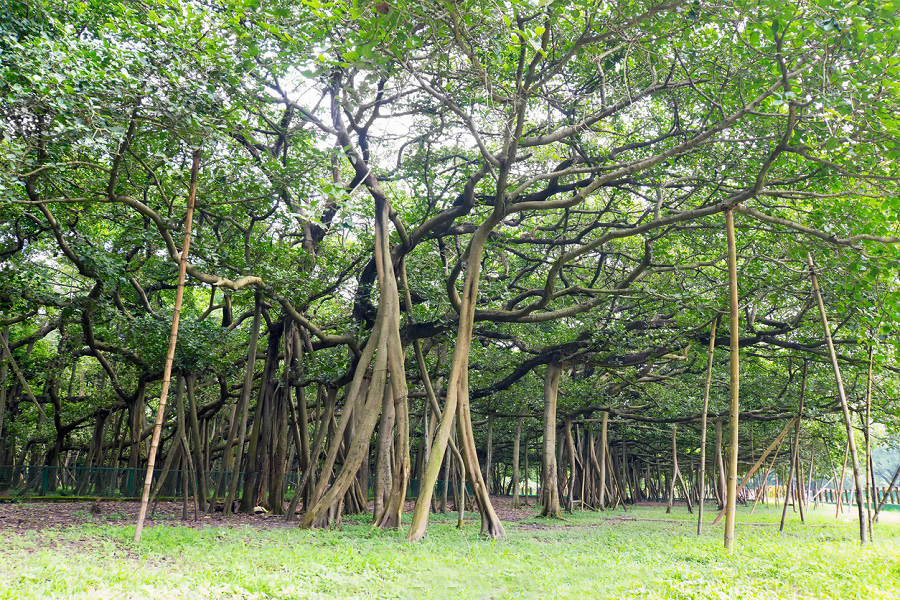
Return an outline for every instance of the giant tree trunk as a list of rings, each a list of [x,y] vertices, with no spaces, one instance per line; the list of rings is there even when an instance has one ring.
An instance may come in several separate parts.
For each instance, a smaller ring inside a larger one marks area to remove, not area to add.
[[[144,382],[140,382],[138,386],[136,397],[127,403],[128,408],[129,426],[129,432],[130,438],[129,442],[130,452],[128,468],[137,470],[140,467],[141,463],[140,455],[141,456],[140,448],[144,422],[144,405],[146,385]]]
[[[403,403],[400,426],[406,433],[398,432],[406,440],[397,448],[400,467],[392,478],[390,505],[385,510],[391,512],[390,520],[380,523],[384,527],[398,524],[409,476],[408,420],[406,413],[407,393],[404,362],[399,330],[400,320],[398,285],[390,252],[388,224],[391,207],[377,183],[372,180],[367,183],[376,200],[375,259],[380,293],[375,325],[358,363],[348,392],[344,409],[327,453],[320,478],[311,496],[310,504],[300,524],[304,528],[324,525],[323,517],[345,494],[354,481],[362,463],[368,457],[369,443],[382,408],[386,385],[391,385],[394,401]],[[346,451],[342,466],[328,488],[331,473],[342,445],[342,438],[355,409],[361,411],[357,418],[358,429],[350,446]],[[364,399],[360,392],[374,356],[371,379]],[[335,103],[334,110],[339,110]]]
[[[480,480],[480,486],[476,484],[474,490],[479,499],[482,522],[482,532],[492,537],[503,537],[505,532],[487,494],[478,490],[484,485],[480,470],[477,466],[477,455],[473,461],[470,453],[474,453],[474,441],[466,441],[472,437],[470,420],[459,417],[468,413],[468,397],[463,398],[459,395],[463,391],[468,392],[468,383],[462,384],[468,376],[467,366],[473,333],[474,320],[481,269],[481,259],[486,241],[492,229],[502,219],[502,210],[497,207],[491,217],[477,229],[463,257],[466,265],[466,274],[464,288],[460,301],[457,339],[448,379],[445,407],[435,437],[416,504],[408,537],[409,541],[416,541],[425,536],[433,491],[446,450],[455,412],[458,420],[457,426],[460,433],[460,451],[466,461],[474,463],[474,473],[470,465],[466,464],[467,476],[474,480]]]
[[[466,466],[466,470],[481,517],[481,533],[488,537],[497,538],[505,536],[505,531],[495,511],[479,468],[469,402],[468,375],[468,363],[463,365],[464,375],[459,381],[460,388],[457,405],[457,423],[460,436],[460,451]]]
[[[280,483],[283,479],[284,460],[279,449],[279,439],[286,444],[287,424],[287,414],[286,405],[288,390],[279,380],[278,371],[281,360],[282,338],[288,318],[284,316],[270,325],[265,364],[263,370],[245,467],[245,481],[240,511],[250,513],[257,504],[262,504],[276,514],[283,514],[283,509]]]
[[[403,390],[399,395],[391,375],[391,388],[395,390],[393,411],[395,415],[395,431],[393,449],[392,475],[383,513],[375,523],[382,528],[395,528],[400,526],[410,473],[409,419],[408,404],[408,397],[405,391],[405,381],[403,385]]]

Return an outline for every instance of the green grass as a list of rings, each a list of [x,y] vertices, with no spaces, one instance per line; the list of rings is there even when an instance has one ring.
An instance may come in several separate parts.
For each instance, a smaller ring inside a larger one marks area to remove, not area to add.
[[[406,544],[402,532],[383,532],[352,520],[339,531],[301,531],[294,528],[265,530],[246,527],[209,527],[201,529],[166,524],[146,530],[141,545],[132,544],[133,526],[91,524],[19,534],[0,529],[0,598],[304,598],[308,597],[423,598],[645,598],[649,597],[700,598],[900,598],[900,519],[888,514],[877,527],[875,543],[862,549],[855,539],[857,525],[846,516],[835,523],[832,508],[821,508],[802,526],[792,512],[785,535],[778,535],[779,510],[762,508],[751,516],[746,508],[739,513],[738,550],[730,556],[722,549],[722,526],[706,526],[703,537],[695,537],[695,520],[680,506],[670,516],[657,507],[637,507],[625,513],[576,513],[559,522],[534,519],[507,525],[508,539],[494,541],[479,538],[476,515],[469,515],[468,527],[459,531],[451,524],[454,514],[435,519],[423,543]]]

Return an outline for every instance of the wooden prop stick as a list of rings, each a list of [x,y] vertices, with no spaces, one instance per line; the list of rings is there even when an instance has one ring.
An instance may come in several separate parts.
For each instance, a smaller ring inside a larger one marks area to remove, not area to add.
[[[847,443],[845,451],[840,479],[838,485],[838,498],[836,504],[836,508],[835,519],[837,519],[840,512],[842,512],[844,484],[844,481],[846,473],[846,469],[849,456],[849,442]]]
[[[800,457],[799,454],[800,450],[801,420],[804,406],[807,375],[807,363],[804,359],[801,386],[801,391],[799,409],[795,427],[794,441],[787,487],[785,501],[782,513],[779,532],[783,533],[785,526],[787,510],[788,500],[791,495],[792,485],[798,493],[798,503],[800,508],[801,520],[805,520],[804,518],[802,496],[799,492],[801,480],[798,473]]]
[[[863,492],[863,483],[851,417],[840,370],[833,342],[822,296],[817,279],[814,261],[811,254],[808,254],[808,262],[813,291],[817,302],[823,326],[826,342],[834,372],[847,435],[856,495],[859,520],[860,536],[861,543],[867,543],[867,531]]]
[[[704,390],[703,403],[703,411],[701,421],[701,452],[699,470],[699,477],[698,519],[697,532],[698,536],[702,534],[702,530],[704,506],[704,498],[706,455],[707,423],[708,410],[709,402],[717,325],[719,320],[719,315],[713,321],[711,325],[708,351],[707,370]]]
[[[792,418],[781,432],[763,453],[744,478],[741,484],[737,488],[736,493],[741,493],[749,482],[750,479],[756,472],[775,447],[779,445],[787,434],[796,421],[796,418]],[[719,523],[726,512],[724,507],[718,514],[712,524],[715,525]]]
[[[760,490],[761,490],[765,493],[767,489],[767,482],[770,474],[776,463],[783,440],[781,441],[775,449],[775,454],[774,452],[773,458],[762,479],[762,486],[760,486]],[[759,500],[759,495],[755,498],[753,509],[752,507],[750,514],[752,515],[756,507]]]
[[[896,470],[889,485],[885,490],[875,510],[875,519],[878,515],[886,501],[889,497],[895,486],[897,480],[900,475],[900,465]]]
[[[729,428],[729,458],[725,505],[726,515],[724,538],[724,547],[729,551],[733,550],[737,498],[738,494],[737,485],[739,430],[739,382],[740,378],[739,355],[739,305],[737,275],[736,245],[733,210],[729,207],[725,212],[729,279],[730,325],[730,405]],[[749,475],[744,481],[748,481]]]
[[[185,221],[185,230],[182,251],[179,264],[179,271],[170,337],[168,350],[164,366],[162,386],[158,410],[153,432],[142,496],[137,522],[134,541],[140,542],[142,530],[146,516],[156,456],[160,440],[165,408],[169,390],[173,363],[177,340],[180,315],[184,292],[187,261],[190,246],[192,222],[197,190],[197,178],[201,154],[199,149],[194,151],[190,180],[190,186],[187,210]]]

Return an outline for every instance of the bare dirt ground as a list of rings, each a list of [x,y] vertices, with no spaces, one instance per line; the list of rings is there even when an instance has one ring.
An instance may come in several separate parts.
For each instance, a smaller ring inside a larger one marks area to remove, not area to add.
[[[139,505],[137,501],[105,501],[23,502],[0,502],[0,532],[37,531],[50,527],[68,527],[87,523],[115,525],[128,525],[136,522]],[[183,510],[181,502],[160,502],[153,516],[148,515],[145,527],[162,524],[176,524],[199,528],[211,526],[230,527],[249,525],[264,528],[296,527],[298,521],[286,522],[283,516],[266,514],[236,514],[226,519],[221,512],[199,513],[197,520],[193,519],[193,505],[189,504],[187,520],[182,520]],[[520,521],[534,517],[538,511],[533,501],[529,507],[513,508],[511,497],[498,496],[491,499],[501,521]],[[415,504],[409,500],[405,505],[404,512],[411,513]]]

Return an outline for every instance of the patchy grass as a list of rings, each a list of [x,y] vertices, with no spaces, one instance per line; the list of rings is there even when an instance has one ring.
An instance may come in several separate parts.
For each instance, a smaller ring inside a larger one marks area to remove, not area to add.
[[[847,513],[836,522],[832,507],[821,507],[801,525],[797,514],[789,513],[789,525],[784,535],[778,533],[779,510],[761,507],[751,516],[746,508],[738,513],[738,550],[730,556],[722,548],[722,526],[706,525],[703,537],[695,536],[695,518],[679,506],[668,516],[662,507],[650,506],[609,513],[578,512],[558,521],[531,519],[507,524],[508,539],[494,541],[479,538],[477,515],[467,514],[467,528],[456,530],[454,514],[436,517],[425,541],[415,544],[405,543],[402,532],[383,532],[353,518],[339,531],[302,531],[292,528],[157,525],[145,531],[141,545],[132,544],[133,526],[97,522],[20,532],[0,529],[0,598],[306,598],[310,597],[425,598],[467,597],[472,598],[716,598],[897,598],[900,594],[900,516],[884,515],[877,527],[875,543],[863,549],[855,539],[856,526]],[[706,511],[708,522],[716,516],[713,506]]]

